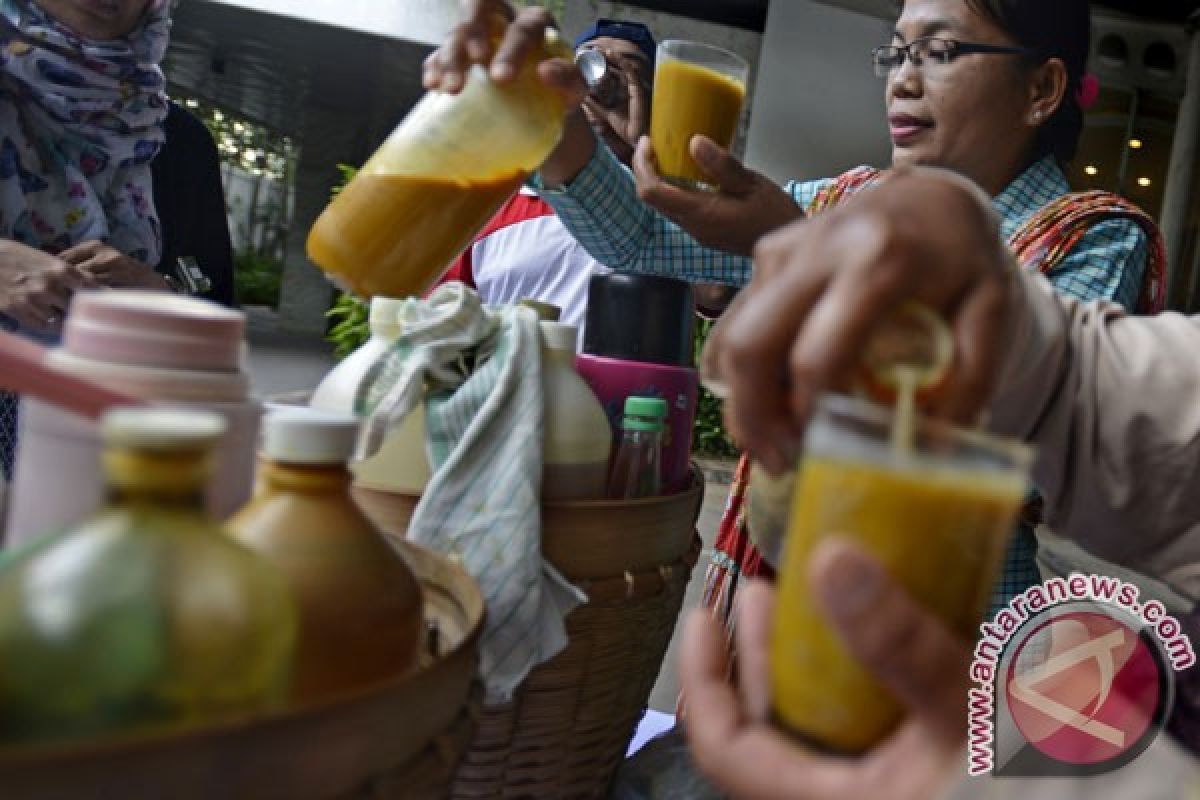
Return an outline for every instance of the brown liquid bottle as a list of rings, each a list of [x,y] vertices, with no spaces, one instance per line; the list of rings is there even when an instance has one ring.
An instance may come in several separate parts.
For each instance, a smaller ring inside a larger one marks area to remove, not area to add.
[[[421,593],[411,570],[358,508],[349,494],[352,476],[345,466],[354,449],[358,426],[355,417],[300,409],[272,414],[266,418],[258,488],[255,497],[227,523],[234,538],[274,565],[289,584],[299,607],[299,632],[293,696],[302,702],[402,675],[415,664],[423,621]]]
[[[570,58],[570,53],[555,30],[547,30],[540,59],[531,59],[512,82],[494,85],[481,65],[472,67],[461,94],[427,93],[354,178],[321,214],[308,236],[308,256],[341,286],[365,298],[381,295],[398,298],[423,294],[444,272],[531,171],[540,166],[562,136],[565,107],[562,97],[538,78],[536,61],[553,57]]]

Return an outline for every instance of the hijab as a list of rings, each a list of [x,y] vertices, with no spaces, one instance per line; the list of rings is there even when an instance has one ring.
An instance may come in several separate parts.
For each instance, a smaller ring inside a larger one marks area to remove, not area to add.
[[[153,201],[150,164],[162,147],[168,106],[165,78],[160,67],[168,43],[171,3],[166,0],[151,0],[136,28],[123,38],[101,41],[85,39],[60,23],[31,0],[0,0],[0,236],[55,254],[83,241],[100,240],[135,259],[154,267],[161,257],[161,231]]]

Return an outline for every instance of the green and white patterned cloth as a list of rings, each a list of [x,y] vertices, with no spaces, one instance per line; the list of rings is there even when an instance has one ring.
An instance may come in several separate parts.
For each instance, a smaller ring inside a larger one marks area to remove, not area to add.
[[[544,402],[538,320],[531,308],[485,309],[476,293],[458,282],[438,288],[427,300],[409,299],[401,315],[402,332],[391,351],[374,365],[375,375],[357,402],[359,412],[370,414],[364,433],[364,452],[374,451],[385,434],[426,397],[427,450],[434,472],[410,523],[409,540],[456,558],[479,583],[488,608],[481,648],[482,674],[490,700],[506,701],[531,668],[558,654],[568,643],[563,618],[587,598],[541,557],[540,491],[542,475]]]

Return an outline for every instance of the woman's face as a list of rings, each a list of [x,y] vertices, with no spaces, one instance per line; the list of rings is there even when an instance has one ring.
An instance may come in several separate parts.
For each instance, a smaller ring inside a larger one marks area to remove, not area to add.
[[[915,66],[908,58],[888,76],[886,97],[894,165],[919,165],[947,167],[971,178],[994,195],[1015,179],[1025,165],[1038,126],[1033,119],[1036,97],[1032,79],[1017,61],[1021,56],[1006,54],[962,54],[944,64],[925,59],[922,66]],[[974,11],[965,0],[906,0],[891,43],[901,45],[929,36],[966,42],[1006,46],[1017,46],[996,23]]]
[[[135,29],[150,0],[36,0],[39,6],[60,22],[84,38],[95,40],[110,40],[124,37]]]

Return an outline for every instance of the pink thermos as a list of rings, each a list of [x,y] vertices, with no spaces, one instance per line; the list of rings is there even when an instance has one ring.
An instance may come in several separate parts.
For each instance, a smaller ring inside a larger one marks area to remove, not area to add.
[[[693,367],[693,334],[694,300],[689,283],[662,277],[616,273],[592,276],[590,287],[583,353],[576,358],[576,368],[604,406],[614,432],[619,432],[626,398],[634,395],[664,398],[669,409],[662,454],[662,485],[669,494],[687,488],[690,472],[690,456],[699,385],[697,372]]]

